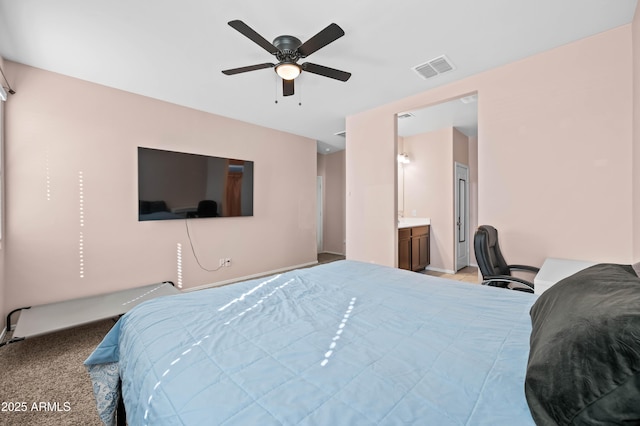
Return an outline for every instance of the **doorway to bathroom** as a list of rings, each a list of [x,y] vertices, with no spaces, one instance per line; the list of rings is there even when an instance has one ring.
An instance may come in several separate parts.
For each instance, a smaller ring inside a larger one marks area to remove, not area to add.
[[[397,194],[398,215],[405,221],[420,218],[428,219],[430,224],[430,262],[428,270],[451,274],[475,263],[472,245],[473,231],[477,225],[478,103],[478,94],[471,94],[397,114],[397,147],[398,159]],[[401,157],[406,161],[400,164]]]

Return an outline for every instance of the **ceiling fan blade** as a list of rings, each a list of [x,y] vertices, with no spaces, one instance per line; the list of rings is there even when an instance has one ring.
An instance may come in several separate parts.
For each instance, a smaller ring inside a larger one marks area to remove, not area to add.
[[[279,49],[272,44],[242,21],[240,20],[235,20],[228,22],[228,26],[229,25],[266,50],[271,54],[275,54],[279,52]]]
[[[283,79],[283,96],[290,96],[294,94],[294,80],[287,80]]]
[[[259,64],[237,68],[225,70],[221,71],[226,75],[232,75],[261,69],[274,67],[275,65],[271,63],[261,63],[263,64]]]
[[[301,66],[303,70],[308,72],[327,77],[345,82],[351,77],[351,73],[316,64],[305,62],[307,63],[302,64]]]
[[[341,37],[346,33],[336,24],[332,23],[314,36],[298,47],[298,53],[303,57],[305,57],[324,47],[330,43]]]

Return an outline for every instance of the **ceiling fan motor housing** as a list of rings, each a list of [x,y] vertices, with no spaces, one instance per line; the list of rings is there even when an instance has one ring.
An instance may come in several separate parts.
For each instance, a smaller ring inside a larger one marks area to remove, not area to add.
[[[300,56],[297,50],[302,43],[299,39],[293,36],[286,35],[282,35],[275,38],[272,44],[280,51],[276,53],[276,58],[281,62],[296,62],[300,57]]]

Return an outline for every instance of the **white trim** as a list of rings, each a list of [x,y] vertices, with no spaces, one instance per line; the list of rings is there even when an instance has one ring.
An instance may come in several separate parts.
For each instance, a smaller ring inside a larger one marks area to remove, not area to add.
[[[317,204],[316,219],[316,233],[317,251],[320,252],[323,250],[324,244],[324,234],[323,236],[324,228],[324,182],[322,176],[317,176],[316,189],[316,200]]]
[[[4,87],[0,86],[0,101],[6,101],[8,96],[6,91],[5,91]]]
[[[470,199],[469,192],[470,188],[469,181],[470,171],[468,165],[455,161],[454,164],[454,232],[455,239],[454,248],[454,269],[459,270],[470,265],[471,252],[470,224],[470,212],[469,203]],[[458,169],[459,167],[465,170],[466,180],[464,199],[464,215],[462,219],[464,222],[466,245],[466,249],[463,257],[466,258],[466,265],[460,266],[458,263],[460,259],[458,250],[460,242],[458,242],[459,238],[458,231],[456,228],[456,214],[459,209],[459,202],[460,198],[458,181]]]
[[[317,265],[319,261],[315,261],[306,263],[264,272],[250,275],[212,283],[190,288],[184,288],[180,290],[183,292],[189,292],[207,289],[208,288],[217,287],[252,279],[271,275],[296,269]]]

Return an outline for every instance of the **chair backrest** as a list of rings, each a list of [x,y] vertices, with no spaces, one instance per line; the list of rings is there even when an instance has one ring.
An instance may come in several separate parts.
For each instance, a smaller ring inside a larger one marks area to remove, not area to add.
[[[203,200],[199,202],[197,209],[197,213],[199,217],[217,217],[217,203],[212,200]]]
[[[476,231],[474,237],[474,251],[479,268],[483,277],[499,275],[511,275],[510,269],[503,256],[500,250],[498,239],[498,232],[493,226],[487,225],[480,225]]]

